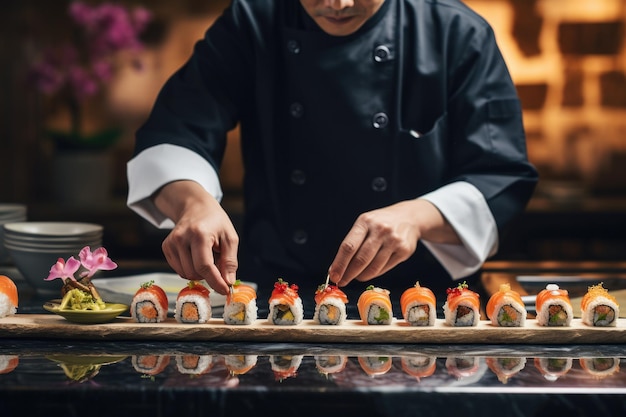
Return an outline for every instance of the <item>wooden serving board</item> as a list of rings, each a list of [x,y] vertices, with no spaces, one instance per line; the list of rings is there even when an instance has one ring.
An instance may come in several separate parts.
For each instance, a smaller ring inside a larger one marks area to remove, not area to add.
[[[260,319],[250,325],[235,326],[224,324],[221,319],[214,319],[204,324],[181,324],[170,318],[160,324],[135,323],[131,318],[119,317],[107,324],[76,324],[54,314],[18,314],[0,319],[0,338],[35,338],[145,341],[155,340],[172,341],[271,342],[390,344],[394,343],[427,344],[615,344],[626,343],[626,319],[619,319],[616,327],[592,327],[585,325],[578,319],[574,319],[570,327],[542,327],[534,320],[527,320],[525,328],[505,328],[492,326],[489,321],[481,321],[476,327],[450,327],[443,320],[439,318],[432,327],[412,327],[400,320],[395,319],[390,325],[366,325],[360,320],[349,320],[341,326],[324,326],[316,324],[311,320],[304,320],[301,324],[290,326],[277,326]]]

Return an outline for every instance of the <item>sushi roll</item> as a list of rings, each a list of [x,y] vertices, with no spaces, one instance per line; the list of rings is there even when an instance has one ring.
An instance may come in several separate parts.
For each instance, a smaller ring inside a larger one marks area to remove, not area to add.
[[[4,275],[0,275],[0,318],[5,317],[16,314],[18,306],[18,293],[17,288],[15,284],[9,277]]]
[[[607,377],[619,372],[620,368],[620,357],[597,357],[595,358],[579,358],[580,367],[589,374],[598,379]]]
[[[360,317],[363,322],[368,325],[390,325],[393,318],[392,307],[389,290],[370,285],[366,289],[360,296],[357,302],[357,306]]]
[[[433,375],[436,369],[436,356],[401,356],[401,367],[404,372],[411,376],[416,378],[418,381],[423,378]]]
[[[357,360],[363,370],[368,376],[373,377],[386,374],[392,367],[392,358],[387,356],[359,356]]]
[[[303,355],[270,355],[270,362],[271,368],[277,381],[282,381],[288,378],[295,377],[303,359]]]
[[[258,357],[257,355],[226,355],[224,358],[226,368],[228,369],[231,376],[243,375],[248,372],[255,367],[257,363]]]
[[[175,360],[178,372],[182,374],[195,375],[200,375],[208,373],[213,366],[213,359],[212,355],[206,355],[189,354],[185,355],[176,355]]]
[[[480,306],[479,295],[475,292],[469,289],[467,283],[463,282],[456,287],[447,289],[447,299],[443,306],[445,321],[449,326],[460,327],[466,327],[477,326],[480,319],[480,314],[479,310]]]
[[[501,284],[498,291],[493,294],[489,299],[486,306],[486,313],[493,326],[506,327],[524,327],[526,321],[527,311],[524,303],[519,293],[511,289],[510,284]]]
[[[269,300],[269,308],[268,321],[273,324],[278,325],[296,325],[302,322],[304,313],[302,300],[298,294],[298,286],[294,284],[289,285],[288,282],[278,279],[275,285]]]
[[[152,281],[142,284],[133,297],[130,310],[131,316],[137,323],[158,323],[166,320],[168,309],[168,301],[167,296],[164,290]]]
[[[445,366],[449,374],[459,379],[467,378],[476,374],[480,369],[480,357],[476,356],[453,356],[446,358]]]
[[[257,297],[256,290],[250,285],[241,283],[241,281],[236,280],[232,287],[232,291],[227,295],[223,313],[224,323],[232,325],[248,325],[254,322],[257,318],[257,312],[258,310],[256,302]]]
[[[9,373],[16,369],[19,363],[19,356],[15,355],[0,355],[0,375]]]
[[[314,313],[313,320],[318,323],[324,325],[340,325],[344,323],[347,317],[346,306],[348,299],[345,293],[335,285],[323,284],[316,290],[314,298],[316,306]]]
[[[616,326],[619,315],[619,305],[615,297],[609,294],[608,290],[604,288],[602,283],[589,287],[587,292],[583,297],[581,301],[581,306],[582,322],[587,325],[601,327],[612,327]]]
[[[132,355],[131,361],[133,368],[138,372],[144,375],[149,376],[156,376],[162,372],[166,369],[170,362],[170,355]]]
[[[498,380],[504,384],[507,384],[509,379],[521,371],[525,367],[527,359],[524,357],[487,357],[485,360],[488,367],[498,378]]]
[[[314,357],[317,370],[322,374],[327,376],[333,374],[343,371],[347,364],[348,359],[346,355],[317,355]]]
[[[180,290],[177,296],[174,317],[178,323],[198,324],[207,323],[211,318],[211,314],[210,293],[209,289],[196,281],[190,280],[186,286]]]
[[[566,327],[570,326],[573,315],[572,305],[567,290],[561,289],[555,284],[548,284],[545,289],[541,290],[536,297],[537,323],[542,326],[559,326]]]
[[[547,381],[553,382],[568,373],[571,368],[572,368],[573,362],[572,358],[563,357],[555,358],[550,358],[536,357],[534,361],[535,366]]]
[[[418,281],[414,286],[405,290],[401,296],[400,301],[402,314],[406,322],[413,326],[434,326],[436,318],[436,298],[433,292],[429,288],[420,286]]]

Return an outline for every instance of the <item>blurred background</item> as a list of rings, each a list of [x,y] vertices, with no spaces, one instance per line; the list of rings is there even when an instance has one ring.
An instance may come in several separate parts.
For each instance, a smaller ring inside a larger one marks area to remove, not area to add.
[[[139,24],[134,30],[127,39],[114,39],[121,48],[104,48],[103,56],[92,58],[101,78],[93,81],[67,63],[86,53],[79,48],[85,37],[69,19],[70,0],[10,0],[3,2],[0,27],[0,202],[27,204],[29,220],[91,221],[105,225],[104,244],[115,258],[162,259],[160,245],[165,232],[154,229],[126,207],[126,164],[132,153],[134,131],[146,117],[162,83],[187,59],[195,42],[228,4],[229,0],[170,0],[83,1],[87,6],[119,5]],[[530,159],[540,171],[541,181],[526,213],[518,219],[504,240],[496,260],[577,260],[620,261],[626,259],[626,3],[622,0],[464,0],[491,23],[521,97]],[[225,194],[224,204],[237,225],[241,215],[241,171],[238,131],[231,132],[222,177]],[[73,77],[74,84],[59,89],[57,84],[63,71]]]

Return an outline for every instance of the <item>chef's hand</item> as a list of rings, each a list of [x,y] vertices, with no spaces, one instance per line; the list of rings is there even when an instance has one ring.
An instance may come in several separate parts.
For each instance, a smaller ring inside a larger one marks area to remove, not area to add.
[[[238,265],[237,256],[239,237],[229,217],[216,199],[204,190],[198,183],[191,181],[175,181],[164,186],[154,197],[154,203],[161,212],[174,221],[175,226],[162,243],[162,249],[168,263],[181,277],[191,280],[205,280],[217,292],[224,295],[228,293],[230,285],[235,282]]]
[[[345,286],[353,280],[367,281],[382,275],[410,257],[415,252],[419,239],[440,243],[461,244],[457,234],[434,205],[427,200],[416,199],[402,202],[386,207],[361,214],[341,244],[337,254],[329,269],[330,280],[340,286]]]

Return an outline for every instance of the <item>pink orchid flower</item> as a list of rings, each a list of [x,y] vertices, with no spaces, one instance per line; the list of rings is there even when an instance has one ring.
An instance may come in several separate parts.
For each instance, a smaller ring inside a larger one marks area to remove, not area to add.
[[[86,270],[79,275],[82,277],[91,277],[99,270],[112,270],[117,268],[117,264],[108,257],[108,253],[104,247],[98,248],[92,252],[88,246],[86,246],[79,252],[80,261]]]
[[[76,260],[73,256],[68,259],[66,264],[65,259],[59,258],[57,261],[51,268],[48,277],[44,280],[52,280],[57,278],[61,278],[64,282],[66,279],[70,279],[76,281],[74,275],[81,265],[81,261]]]

